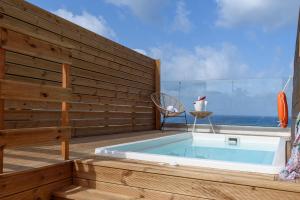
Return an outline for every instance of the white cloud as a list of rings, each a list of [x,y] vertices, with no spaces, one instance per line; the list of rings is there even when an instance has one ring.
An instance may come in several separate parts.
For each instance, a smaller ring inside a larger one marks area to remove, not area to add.
[[[169,45],[155,48],[151,48],[149,53],[152,57],[161,59],[162,67],[162,79],[166,81],[167,80],[190,80],[213,79],[240,78],[249,75],[248,71],[248,67],[245,63],[241,62],[238,58],[239,57],[238,50],[234,45],[228,44],[223,44],[218,47],[213,47],[209,46],[203,47],[197,46],[191,51],[174,47],[175,46]]]
[[[300,3],[300,0],[216,0],[218,8],[218,18],[215,25],[226,27],[232,27],[236,26],[249,24],[254,25],[259,25],[263,27],[263,29],[272,29],[280,27],[297,20],[297,15]]]
[[[152,21],[159,18],[160,17],[159,14],[161,10],[161,8],[165,5],[166,1],[156,0],[106,0],[106,2],[114,5],[120,7],[126,7],[130,9],[133,13],[135,15],[141,19],[143,20]]]
[[[141,54],[146,55],[147,55],[146,51],[142,49],[136,49],[138,48],[134,49],[133,50]]]
[[[77,15],[65,9],[59,9],[53,12],[53,13],[63,18],[83,27],[98,34],[105,36],[109,38],[116,38],[116,35],[114,31],[110,28],[105,19],[101,16],[95,16],[85,11],[82,12],[81,15]]]
[[[187,10],[184,0],[183,2],[182,0],[177,2],[176,13],[176,14],[173,25],[173,29],[177,31],[188,32],[190,31],[191,27],[191,23],[188,17],[189,17],[190,12]]]

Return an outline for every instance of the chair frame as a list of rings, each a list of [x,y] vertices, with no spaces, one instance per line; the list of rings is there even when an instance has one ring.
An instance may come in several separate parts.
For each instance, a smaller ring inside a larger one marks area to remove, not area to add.
[[[183,117],[185,118],[185,122],[187,131],[188,131],[188,126],[187,121],[186,112],[182,103],[175,97],[165,94],[166,93],[156,92],[158,93],[154,93],[150,96],[152,101],[160,112],[163,118],[163,120],[161,123],[160,130],[164,131],[164,126],[167,118],[176,117]],[[162,96],[163,96],[167,97],[171,99],[179,105],[179,111],[177,112],[172,112],[168,111],[165,107],[162,106],[160,100],[158,101],[157,97],[158,95],[160,99],[161,97]],[[184,114],[184,116],[181,116],[181,114]]]

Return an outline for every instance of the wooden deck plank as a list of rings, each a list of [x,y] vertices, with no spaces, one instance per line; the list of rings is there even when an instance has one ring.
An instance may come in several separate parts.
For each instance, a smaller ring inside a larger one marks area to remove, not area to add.
[[[41,145],[34,147],[27,147],[15,149],[10,149],[6,150],[4,160],[4,164],[5,172],[11,172],[34,168],[44,166],[51,164],[62,162],[60,155],[60,146],[57,144],[53,144],[49,145]],[[144,131],[136,132],[128,131],[127,133],[117,134],[109,134],[91,137],[75,138],[70,139],[70,157],[71,159],[88,157],[94,155],[94,151],[96,147],[98,147],[133,141],[144,139],[149,139],[155,137],[163,136],[168,133],[163,133],[159,131]]]
[[[126,195],[123,191],[127,191],[133,195],[145,195],[145,198],[150,195],[169,198],[180,199],[194,200],[195,199],[245,199],[241,197],[247,196],[246,200],[251,199],[260,200],[277,199],[284,196],[284,199],[297,200],[300,196],[300,188],[298,183],[294,183],[277,181],[273,175],[241,172],[203,168],[164,165],[141,161],[120,159],[116,159],[94,156],[94,149],[98,147],[139,140],[152,138],[177,133],[171,132],[150,131],[148,132],[141,132],[112,135],[107,135],[72,139],[70,145],[70,159],[87,157],[77,161],[77,167],[82,173],[75,179],[77,183],[85,187],[88,186],[109,192],[118,191]],[[29,168],[35,168],[51,164],[62,162],[59,156],[60,149],[58,145],[53,146],[42,146],[31,148],[25,148],[7,151],[5,159],[6,173],[13,170],[19,170]],[[98,176],[97,180],[94,176]],[[12,165],[17,164],[21,166]]]
[[[72,185],[64,188],[58,191],[54,192],[54,200],[85,200],[83,199],[92,200],[133,200],[136,198],[132,197],[123,195],[117,193],[113,193],[104,191],[101,191],[93,189],[80,186]]]
[[[61,180],[44,185],[28,190],[17,193],[1,198],[1,200],[34,200],[32,199],[41,200],[51,200],[53,195],[53,191],[55,191],[61,189],[61,188],[72,184],[72,179],[70,178],[66,178],[68,179]]]
[[[219,199],[221,200],[226,199],[241,199],[246,196],[250,200],[260,199],[258,200],[274,199],[278,197],[284,197],[288,199],[295,199],[300,198],[299,187],[288,188],[288,187],[274,190],[267,188],[271,187],[267,185],[263,187],[240,184],[233,184],[220,181],[211,181],[201,178],[195,178],[197,177],[190,178],[179,176],[175,174],[171,175],[165,175],[158,172],[156,173],[145,172],[115,168],[98,166],[92,165],[94,164],[84,165],[79,164],[75,166],[75,177],[90,180],[95,180],[101,182],[105,182],[133,187],[139,187],[159,191],[204,198]],[[289,189],[288,192],[284,189]]]
[[[33,169],[25,171],[14,173],[8,173],[0,175],[0,198],[6,196],[16,193],[32,189],[38,187],[36,186],[44,185],[61,180],[64,180],[72,176],[72,161],[68,161],[60,163],[54,165],[42,167],[37,169]]]
[[[127,195],[134,197],[136,199],[158,200],[210,200],[212,199],[205,198],[201,198],[189,196],[179,195],[177,194],[158,191],[142,188],[136,187],[138,188],[127,186],[114,184],[84,179],[76,178],[74,178],[74,184],[86,187],[93,188],[103,191],[115,193]]]

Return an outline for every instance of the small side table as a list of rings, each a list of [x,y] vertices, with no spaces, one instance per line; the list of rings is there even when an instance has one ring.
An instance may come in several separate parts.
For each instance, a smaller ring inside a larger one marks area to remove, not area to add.
[[[203,119],[207,117],[208,119],[213,132],[215,135],[215,132],[213,126],[211,122],[210,117],[213,113],[208,111],[193,111],[189,113],[195,117],[193,127],[193,131],[191,132],[194,132],[196,123],[198,118],[201,119]]]

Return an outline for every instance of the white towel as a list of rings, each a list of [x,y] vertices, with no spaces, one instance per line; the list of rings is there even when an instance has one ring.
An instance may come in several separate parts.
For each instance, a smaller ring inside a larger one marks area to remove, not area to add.
[[[171,105],[169,106],[167,106],[167,111],[172,112],[178,112],[178,109]]]

